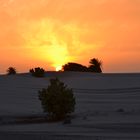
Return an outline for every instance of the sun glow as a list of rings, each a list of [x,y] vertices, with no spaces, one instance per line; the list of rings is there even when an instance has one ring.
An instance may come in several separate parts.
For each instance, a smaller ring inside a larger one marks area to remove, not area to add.
[[[76,57],[75,58],[76,54],[80,54],[81,50],[82,52],[84,50],[82,48],[86,45],[82,45],[82,44],[79,39],[80,29],[76,26],[72,24],[67,24],[64,26],[58,26],[60,27],[57,26],[62,24],[54,20],[54,22],[50,20],[45,19],[43,20],[31,23],[30,26],[28,23],[24,23],[22,29],[24,29],[22,32],[23,37],[25,41],[25,45],[28,50],[30,50],[30,58],[31,56],[34,60],[38,59],[36,60],[40,62],[46,63],[47,67],[51,70],[55,70],[57,71],[61,70],[62,66],[63,65],[69,62],[75,61]],[[79,48],[81,49],[77,49],[77,46],[81,47]]]
[[[62,70],[62,66],[57,66],[56,69],[56,71],[61,71]]]

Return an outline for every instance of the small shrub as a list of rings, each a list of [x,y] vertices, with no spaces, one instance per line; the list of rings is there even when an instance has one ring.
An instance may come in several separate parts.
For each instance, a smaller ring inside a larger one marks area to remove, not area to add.
[[[13,67],[9,67],[7,70],[7,74],[10,75],[15,75],[17,73],[15,68]]]
[[[37,67],[38,68],[30,69],[30,74],[31,72],[32,76],[37,77],[44,77],[45,75],[45,70],[43,68]]]
[[[74,112],[75,104],[75,98],[72,89],[67,88],[67,86],[62,82],[61,82],[56,78],[57,79],[52,79],[50,80],[50,84],[47,89],[43,89],[40,91],[39,92],[39,98],[41,101],[42,107],[44,111],[48,113],[49,119],[53,120],[60,120],[66,118],[68,114]]]

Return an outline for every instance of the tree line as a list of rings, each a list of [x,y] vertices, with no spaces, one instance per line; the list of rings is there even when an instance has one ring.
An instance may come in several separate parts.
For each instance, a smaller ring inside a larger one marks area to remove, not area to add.
[[[66,71],[72,71],[87,72],[102,73],[102,62],[95,58],[91,59],[89,63],[91,64],[87,67],[77,63],[71,63],[71,62],[64,65],[63,66],[63,70]]]
[[[68,62],[68,63],[62,66],[62,71],[69,71],[84,72],[91,72],[98,73],[102,73],[102,62],[96,58],[94,58],[89,61],[89,66],[87,67],[81,64],[72,62]],[[43,68],[37,67],[35,68],[33,68],[28,71],[30,72],[32,76],[39,77],[44,77],[45,71]],[[9,75],[13,75],[17,73],[17,72],[16,68],[12,67],[9,67],[7,70],[7,74]]]

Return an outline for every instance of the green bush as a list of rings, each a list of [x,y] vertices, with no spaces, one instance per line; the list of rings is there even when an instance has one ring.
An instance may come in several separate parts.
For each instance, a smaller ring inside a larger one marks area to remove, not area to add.
[[[47,89],[43,89],[40,91],[39,92],[39,98],[41,101],[42,107],[45,113],[46,112],[47,112],[50,119],[53,120],[60,120],[66,118],[67,115],[73,112],[74,112],[75,104],[75,98],[72,89],[67,88],[67,86],[62,82],[61,82],[56,78],[57,79],[52,79],[50,80],[50,84]]]
[[[44,77],[45,75],[45,70],[43,68],[37,67],[38,68],[30,69],[30,74],[31,72],[32,76],[37,77]]]
[[[15,68],[13,67],[9,67],[7,70],[7,74],[10,75],[15,75],[17,73]]]

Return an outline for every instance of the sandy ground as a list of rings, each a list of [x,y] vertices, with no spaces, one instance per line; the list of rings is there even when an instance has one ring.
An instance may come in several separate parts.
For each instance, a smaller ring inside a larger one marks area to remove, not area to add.
[[[45,78],[34,78],[27,74],[22,74],[14,76],[0,76],[0,122],[9,120],[15,117],[20,116],[43,115],[42,110],[40,103],[38,99],[38,91],[42,88],[47,87],[50,78],[57,77],[61,80],[65,82],[69,87],[73,88],[76,99],[76,109],[73,115],[74,117],[71,124],[64,125],[62,122],[56,123],[31,124],[5,125],[0,124],[0,140],[17,139],[28,139],[32,140],[45,139],[62,139],[60,140],[66,139],[71,140],[75,139],[112,140],[140,140],[140,74],[101,74],[83,73],[67,72],[65,73],[47,73]]]

